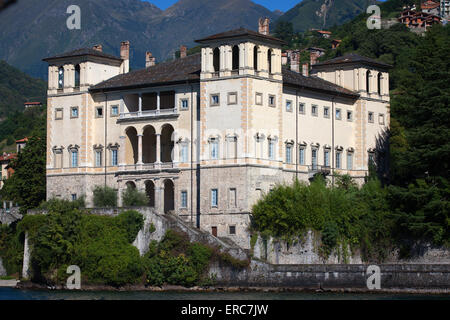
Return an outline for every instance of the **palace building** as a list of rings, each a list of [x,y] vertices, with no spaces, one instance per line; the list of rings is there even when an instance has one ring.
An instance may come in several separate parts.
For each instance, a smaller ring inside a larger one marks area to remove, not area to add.
[[[244,248],[250,248],[249,224],[252,205],[279,183],[292,183],[295,178],[306,182],[316,174],[323,174],[331,179],[336,173],[349,174],[361,183],[367,175],[369,163],[374,157],[378,139],[389,126],[389,65],[354,54],[315,64],[306,76],[282,66],[282,41],[269,35],[268,22],[261,18],[259,32],[243,29],[232,30],[197,40],[201,47],[201,54],[188,55],[183,47],[179,59],[156,64],[151,54],[147,54],[147,65],[145,69],[129,71],[130,42],[122,42],[119,57],[104,53],[101,46],[76,50],[44,59],[49,64],[47,131],[47,198],[57,197],[69,199],[86,196],[88,206],[92,206],[93,188],[105,185],[117,189],[120,207],[122,191],[129,186],[146,192],[150,206],[160,213],[172,213],[218,237],[227,237]]]

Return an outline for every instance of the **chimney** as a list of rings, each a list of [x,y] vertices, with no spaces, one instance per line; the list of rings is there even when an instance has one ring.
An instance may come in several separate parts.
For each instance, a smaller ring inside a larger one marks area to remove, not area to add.
[[[181,45],[180,48],[180,58],[183,58],[187,56],[187,47],[183,45]]]
[[[156,58],[152,56],[152,53],[147,51],[146,54],[146,68],[149,67],[154,66],[156,61]]]
[[[303,65],[302,63],[302,72],[303,76],[308,77],[309,75],[309,65],[308,63],[304,63]]]
[[[93,49],[97,51],[102,52],[102,45],[100,44],[96,44],[98,45],[94,45],[93,48]]]
[[[130,42],[128,41],[123,41],[122,43],[121,41],[120,53],[120,57],[124,60],[122,64],[122,73],[128,73],[129,71],[129,58],[130,46]]]
[[[300,72],[299,67],[300,54],[299,51],[292,51],[291,54],[290,64],[291,70],[292,71],[299,73]]]
[[[264,18],[260,18],[258,22],[259,25],[258,32],[264,35],[269,35],[269,27],[270,19],[266,17]]]

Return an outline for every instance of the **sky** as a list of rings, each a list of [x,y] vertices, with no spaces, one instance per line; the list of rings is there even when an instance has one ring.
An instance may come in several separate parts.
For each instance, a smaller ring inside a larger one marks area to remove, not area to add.
[[[298,3],[302,1],[300,0],[254,0],[252,1],[256,3],[262,5],[272,11],[277,9],[282,11],[285,12],[293,7]],[[167,8],[178,1],[179,0],[143,0],[150,2],[158,7],[163,10]]]

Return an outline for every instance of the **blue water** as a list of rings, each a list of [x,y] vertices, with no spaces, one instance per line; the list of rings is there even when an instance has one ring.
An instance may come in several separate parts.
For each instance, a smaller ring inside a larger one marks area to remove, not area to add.
[[[162,292],[136,291],[86,291],[52,290],[26,290],[10,288],[0,288],[0,300],[450,300],[450,295],[401,294],[361,293],[317,293],[295,292],[270,293],[258,292]]]

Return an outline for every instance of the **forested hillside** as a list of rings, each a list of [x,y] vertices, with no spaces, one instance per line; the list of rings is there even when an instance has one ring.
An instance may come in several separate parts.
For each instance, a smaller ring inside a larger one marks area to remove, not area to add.
[[[46,84],[43,80],[32,78],[19,70],[9,65],[5,61],[0,61],[0,152],[5,151],[15,151],[15,140],[20,139],[26,136],[39,124],[45,122],[45,107],[41,108],[34,108],[24,111],[24,102],[29,101],[39,101],[46,105]]]

